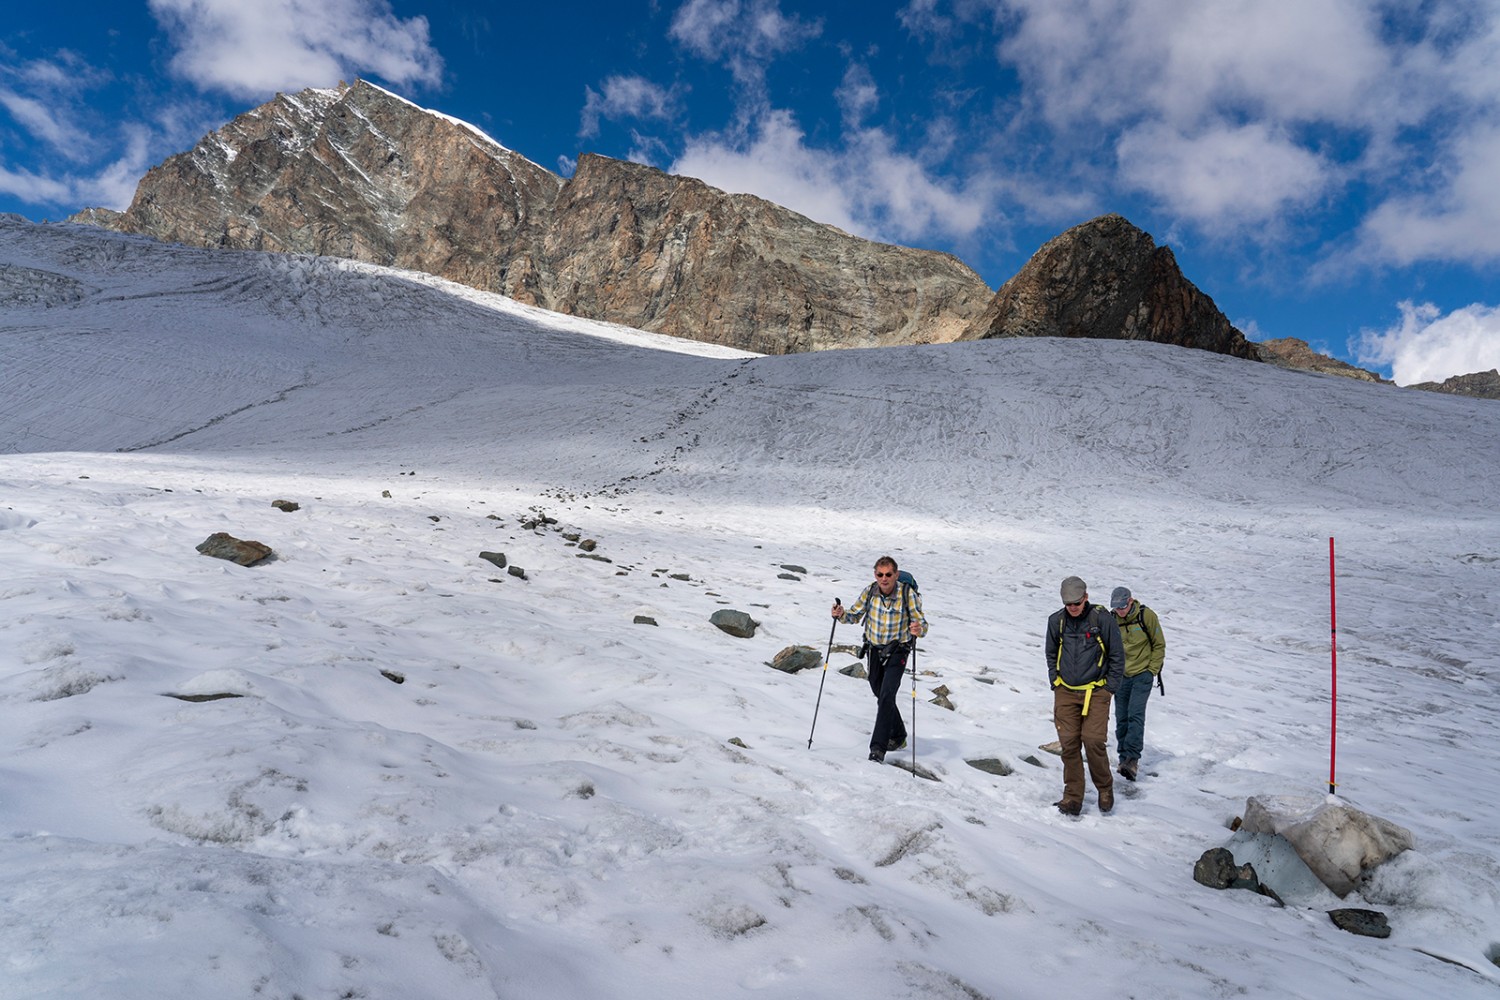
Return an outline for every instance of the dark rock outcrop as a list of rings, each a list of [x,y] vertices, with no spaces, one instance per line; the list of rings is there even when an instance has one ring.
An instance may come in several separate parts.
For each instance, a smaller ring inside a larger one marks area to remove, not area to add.
[[[754,196],[725,193],[704,183],[628,162],[585,154],[568,182],[480,133],[362,81],[350,87],[278,95],[148,172],[127,211],[117,215],[89,209],[72,219],[194,246],[311,253],[422,271],[552,310],[769,354],[839,347],[952,341],[982,311],[991,291],[975,272],[951,255],[865,241]]]
[[[1411,384],[1409,388],[1467,396],[1475,398],[1500,399],[1500,369],[1492,369],[1488,371],[1450,377],[1441,383],[1427,382]]]
[[[1171,250],[1120,216],[1112,213],[1074,227],[1044,244],[1020,271],[1002,286],[981,316],[965,330],[961,340],[1031,336],[1144,340],[1202,349],[1258,361],[1259,350],[1234,328],[1212,300],[1183,276]]]

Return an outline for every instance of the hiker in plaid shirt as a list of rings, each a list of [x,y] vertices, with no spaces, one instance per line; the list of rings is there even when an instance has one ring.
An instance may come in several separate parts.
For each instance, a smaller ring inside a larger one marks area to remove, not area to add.
[[[871,688],[878,701],[877,714],[871,736],[869,760],[883,763],[886,753],[906,747],[907,730],[895,702],[914,638],[927,635],[928,626],[922,611],[920,596],[915,587],[899,581],[897,563],[891,556],[883,556],[874,564],[875,581],[863,590],[852,606],[847,610],[837,603],[832,607],[832,618],[854,625],[864,620],[864,642],[868,655],[868,677]]]

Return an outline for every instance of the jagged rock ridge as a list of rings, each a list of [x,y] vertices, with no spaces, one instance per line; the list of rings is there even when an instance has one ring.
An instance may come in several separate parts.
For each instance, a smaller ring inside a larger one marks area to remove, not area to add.
[[[541,307],[771,354],[837,347],[954,340],[986,304],[991,291],[978,275],[952,255],[872,243],[752,196],[727,194],[693,179],[599,156],[585,155],[567,182],[461,122],[422,109],[373,85],[358,81],[353,86],[283,95],[245,114],[147,173],[126,213],[74,218],[193,246],[305,252],[420,270]]]
[[[1212,299],[1183,277],[1171,250],[1117,214],[1108,214],[1073,227],[1045,244],[997,293],[983,314],[964,332],[962,339],[1029,336],[1083,337],[1146,340],[1204,349],[1259,361],[1260,351],[1219,312]]]
[[[1296,338],[1282,338],[1259,342],[1262,360],[1287,368],[1342,376],[1360,380],[1384,383],[1388,381],[1375,372],[1359,368],[1315,351],[1303,340]]]
[[[1447,379],[1440,383],[1434,382],[1413,383],[1409,388],[1467,396],[1475,398],[1500,399],[1500,368],[1487,371],[1454,376]]]

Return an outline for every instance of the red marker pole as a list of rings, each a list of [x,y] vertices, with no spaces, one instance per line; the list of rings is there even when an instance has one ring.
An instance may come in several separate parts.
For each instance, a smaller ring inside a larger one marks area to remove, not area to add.
[[[1334,795],[1336,788],[1336,766],[1337,704],[1337,644],[1334,537],[1330,537],[1329,543],[1330,612],[1332,681],[1331,696],[1332,706],[1331,711],[1330,760],[1329,793]]]

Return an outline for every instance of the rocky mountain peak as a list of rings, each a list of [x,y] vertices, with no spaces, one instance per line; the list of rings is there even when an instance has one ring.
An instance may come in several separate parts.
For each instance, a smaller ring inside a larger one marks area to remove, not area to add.
[[[839,347],[953,340],[980,313],[992,292],[978,275],[951,255],[873,243],[752,196],[728,194],[696,180],[605,157],[585,155],[567,182],[470,126],[419,107],[368,83],[275,96],[147,173],[126,213],[82,213],[74,219],[194,246],[298,252],[347,258],[422,271],[557,311],[768,353]]]
[[[539,237],[534,221],[546,217],[563,180],[462,123],[425,111],[373,85],[359,81],[350,87],[285,94],[240,116],[152,170],[141,180],[132,204],[111,227],[188,245],[295,252],[335,256],[434,273],[485,290],[512,293],[505,264],[530,253]]]
[[[983,314],[963,332],[963,339],[1027,336],[1083,337],[1148,340],[1208,350],[1258,361],[1259,350],[1231,325],[1211,299],[1183,276],[1171,250],[1118,214],[1107,214],[1071,228],[1043,245],[1019,272],[1002,286]]]

